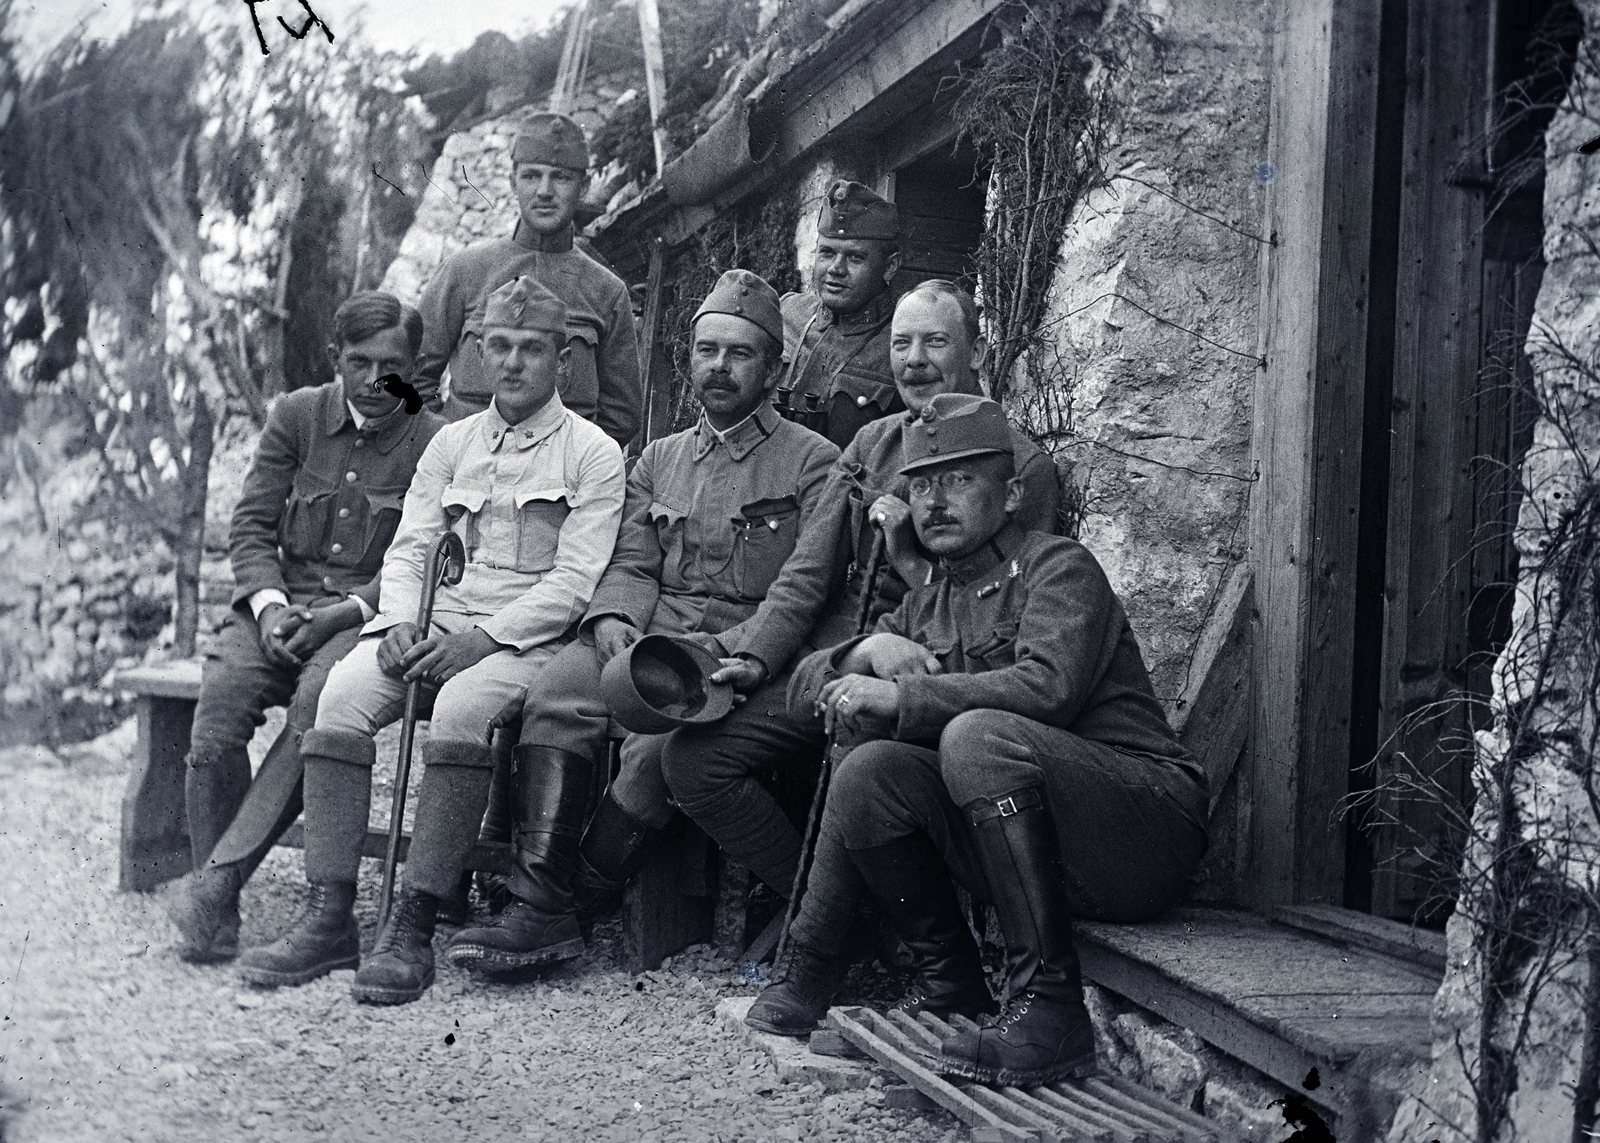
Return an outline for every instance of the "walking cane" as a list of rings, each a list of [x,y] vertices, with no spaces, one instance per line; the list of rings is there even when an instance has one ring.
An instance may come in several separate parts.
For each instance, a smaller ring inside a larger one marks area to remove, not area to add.
[[[789,933],[808,874],[809,865],[813,856],[820,825],[820,818],[830,777],[835,731],[829,730],[819,777],[810,808],[799,861],[774,957],[774,968],[781,964],[783,955],[788,943]],[[859,636],[864,633],[869,623],[879,575],[885,554],[885,537],[881,527],[875,534],[866,569],[861,607],[857,619],[855,634]]]
[[[379,928],[386,924],[392,904],[411,762],[414,735],[423,681],[419,678],[407,684],[379,906]],[[436,591],[439,584],[455,585],[461,581],[465,568],[465,552],[462,540],[456,533],[447,531],[440,536],[429,553],[425,568],[421,599],[416,624],[420,638],[426,639],[430,629]]]

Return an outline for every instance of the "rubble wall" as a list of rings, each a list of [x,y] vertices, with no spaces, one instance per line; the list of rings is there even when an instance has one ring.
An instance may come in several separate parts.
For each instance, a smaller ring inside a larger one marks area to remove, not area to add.
[[[1019,381],[1009,401],[1011,414],[1071,466],[1086,503],[1080,538],[1098,557],[1126,605],[1160,696],[1169,704],[1181,693],[1194,646],[1225,572],[1246,556],[1252,390],[1258,365],[1259,269],[1265,186],[1258,174],[1267,146],[1271,18],[1269,6],[1212,0],[1147,0],[1142,6],[1152,32],[1115,84],[1122,118],[1108,162],[1112,182],[1079,205],[1064,236],[1045,329],[1054,340],[1053,391],[1038,393]]]
[[[1600,202],[1593,193],[1600,161],[1578,152],[1596,133],[1591,109],[1600,98],[1600,0],[1577,0],[1586,27],[1567,99],[1547,130],[1543,252],[1547,263],[1527,344],[1541,416],[1519,476],[1523,495],[1514,537],[1520,564],[1511,638],[1495,664],[1492,726],[1477,733],[1473,827],[1457,909],[1448,926],[1449,966],[1435,1003],[1433,1063],[1425,1093],[1401,1106],[1388,1137],[1394,1143],[1576,1139],[1574,1106],[1585,1049],[1586,1004],[1596,1003],[1598,982],[1589,979],[1596,925],[1595,886],[1600,883],[1600,821],[1585,783],[1594,779],[1596,736],[1595,682],[1600,675],[1600,609],[1594,553],[1573,545],[1595,536],[1600,442],[1600,259],[1589,236],[1600,233]],[[1512,876],[1485,877],[1498,848],[1533,863],[1538,879],[1527,892],[1506,894]],[[1482,1078],[1496,1070],[1493,1053],[1511,1085],[1502,1114],[1480,1123]],[[1527,941],[1496,956],[1489,921],[1508,905],[1516,910],[1503,926]],[[1486,980],[1503,979],[1506,1002],[1485,1012]],[[1550,918],[1563,915],[1569,924],[1546,927]],[[1557,553],[1577,554],[1562,566]]]

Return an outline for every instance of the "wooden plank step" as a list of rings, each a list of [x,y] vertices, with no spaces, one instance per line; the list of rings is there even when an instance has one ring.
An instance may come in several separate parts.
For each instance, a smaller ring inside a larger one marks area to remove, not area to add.
[[[947,1022],[925,1012],[913,1020],[898,1012],[886,1017],[865,1008],[833,1008],[828,1021],[843,1037],[973,1128],[972,1138],[1097,1143],[1221,1143],[1215,1124],[1117,1076],[1100,1076],[1025,1089],[1013,1086],[996,1087],[939,1075],[933,1070],[940,1045],[973,1023],[958,1016]]]
[[[1279,906],[1271,911],[1272,917],[1282,923],[1332,939],[1406,960],[1437,974],[1442,980],[1447,960],[1445,937],[1443,933],[1419,928],[1388,919],[1328,905]]]
[[[1388,1121],[1403,1094],[1393,1089],[1393,1078],[1429,1064],[1431,1008],[1441,977],[1412,956],[1400,957],[1348,938],[1333,940],[1319,932],[1248,912],[1190,907],[1140,925],[1074,924],[1085,977],[1171,1022],[1190,1029],[1208,1043],[1298,1092],[1314,1067],[1321,1082],[1306,1098],[1340,1120],[1340,1136],[1356,1138],[1375,1124]],[[1396,937],[1381,926],[1350,926],[1348,930]]]

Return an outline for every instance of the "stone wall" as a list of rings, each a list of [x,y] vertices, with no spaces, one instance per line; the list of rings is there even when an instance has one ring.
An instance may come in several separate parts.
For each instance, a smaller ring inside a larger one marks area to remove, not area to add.
[[[1600,822],[1584,782],[1596,765],[1595,685],[1600,673],[1600,605],[1592,550],[1570,569],[1576,577],[1560,593],[1546,554],[1570,548],[1562,533],[1574,519],[1584,520],[1577,533],[1595,533],[1600,452],[1600,260],[1588,236],[1600,233],[1600,201],[1593,192],[1600,165],[1577,149],[1597,134],[1591,109],[1600,98],[1600,76],[1593,68],[1600,42],[1600,0],[1577,0],[1586,28],[1568,98],[1546,132],[1545,270],[1527,346],[1542,414],[1521,473],[1523,496],[1515,536],[1521,566],[1511,638],[1495,665],[1492,726],[1476,736],[1474,835],[1463,870],[1463,894],[1448,928],[1449,966],[1435,1003],[1433,1064],[1425,1093],[1401,1106],[1389,1136],[1392,1143],[1565,1140],[1586,1134],[1574,1121],[1588,1026],[1589,1036],[1600,1036],[1584,1009],[1600,1000],[1600,981],[1590,980],[1600,871]],[[1509,1089],[1499,1122],[1480,1122],[1480,1094],[1494,1088],[1485,1078],[1499,1070]],[[1494,885],[1482,875],[1498,844],[1512,846],[1518,859]],[[1484,918],[1497,916],[1519,937],[1497,956]],[[1510,897],[1504,892],[1522,861],[1539,875],[1531,890]],[[1506,1001],[1485,1020],[1486,981],[1499,974]],[[1546,926],[1558,908],[1566,909],[1566,925]],[[1493,1061],[1481,1050],[1486,1023]]]
[[[1126,605],[1160,696],[1170,703],[1183,689],[1193,648],[1227,568],[1246,557],[1252,394],[1258,363],[1259,269],[1265,192],[1256,170],[1267,154],[1270,7],[1260,3],[1148,0],[1142,5],[1154,36],[1138,50],[1117,85],[1123,120],[1109,164],[1116,177],[1079,206],[1064,237],[1045,328],[1055,338],[1054,391],[1046,396],[1020,384],[1011,401],[1013,416],[1037,430],[1068,430],[1057,445],[1057,458],[1071,463],[1086,504],[1080,539],[1097,555]]]

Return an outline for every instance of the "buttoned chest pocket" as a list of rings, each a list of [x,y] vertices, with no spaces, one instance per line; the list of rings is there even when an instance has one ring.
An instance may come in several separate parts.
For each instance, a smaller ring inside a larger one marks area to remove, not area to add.
[[[487,489],[461,485],[449,485],[442,493],[441,504],[446,516],[450,530],[460,536],[470,559],[480,544],[481,518],[488,499]]]
[[[967,670],[971,673],[1007,668],[1015,665],[1019,624],[1013,620],[1002,620],[988,633],[980,636],[968,646],[965,653],[968,660]]]
[[[852,363],[845,366],[835,378],[832,388],[833,394],[845,396],[850,402],[860,408],[873,407],[881,414],[889,412],[894,406],[898,397],[898,391],[890,376],[862,368]]]
[[[756,501],[743,506],[732,522],[735,532],[734,565],[737,591],[744,600],[753,601],[761,600],[796,546],[799,525],[800,505],[794,496],[784,496]]]
[[[585,418],[591,418],[598,406],[599,382],[596,364],[596,352],[599,341],[599,331],[588,325],[576,325],[569,323],[567,329],[569,339],[567,344],[571,352],[568,368],[558,387],[563,404]]]
[[[364,508],[365,514],[359,534],[363,539],[357,546],[363,563],[380,564],[383,556],[395,535],[402,513],[404,490],[386,492],[367,490],[356,507]]]
[[[277,541],[285,554],[301,561],[317,560],[324,557],[331,542],[336,513],[337,490],[305,478],[308,474],[302,474],[294,483],[279,525]]]
[[[513,490],[512,502],[516,517],[517,546],[515,567],[518,572],[539,573],[548,571],[555,566],[561,528],[571,509],[571,494],[565,486],[534,488],[519,486]]]

